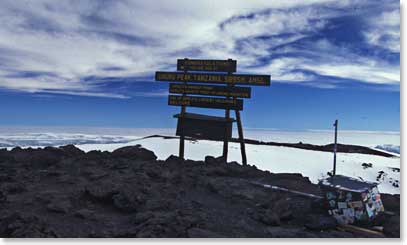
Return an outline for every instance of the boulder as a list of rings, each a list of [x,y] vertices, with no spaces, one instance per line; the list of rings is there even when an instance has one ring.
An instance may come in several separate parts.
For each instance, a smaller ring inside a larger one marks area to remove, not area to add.
[[[66,199],[67,200],[60,200],[56,199],[58,200],[54,200],[49,203],[46,208],[47,208],[48,211],[57,213],[61,213],[65,214],[69,212],[69,211],[72,207],[71,203],[70,201]]]
[[[80,159],[88,162],[90,161],[88,160],[102,161],[110,157],[111,154],[107,152],[103,152],[99,150],[91,150],[85,154],[84,158]]]
[[[172,206],[172,201],[168,199],[151,199],[146,201],[146,205],[145,205],[148,210],[157,211],[162,211],[167,210],[168,212]]]
[[[60,155],[54,152],[36,152],[33,154],[26,158],[29,162],[30,166],[31,166],[38,169],[44,169],[54,165],[60,161],[62,159],[62,155]]]
[[[113,195],[119,193],[118,189],[115,185],[111,184],[100,184],[98,185],[93,185],[85,187],[85,194],[98,201],[107,202],[111,203]]]
[[[145,195],[141,192],[135,191],[131,191],[127,189],[126,189],[122,191],[121,191],[117,194],[113,195],[112,199],[113,201],[113,205],[117,208],[122,211],[129,212],[133,212],[137,211],[140,207],[140,206],[144,204],[145,200]]]
[[[191,219],[184,217],[179,211],[175,210],[176,211],[162,212],[163,211],[155,212],[153,215],[137,226],[138,231],[137,233],[137,237],[142,237],[165,238],[170,238],[187,237],[187,230],[192,226]]]
[[[0,203],[8,201],[7,200],[7,195],[2,192],[4,191],[0,190]]]
[[[337,225],[337,223],[336,219],[331,216],[319,215],[307,215],[307,222],[303,225],[307,228],[311,230],[321,231],[326,230],[335,229]]]
[[[104,178],[109,175],[108,172],[106,172],[99,170],[97,170],[95,171],[89,175],[89,179],[92,181],[98,180]]]
[[[8,171],[5,169],[6,170],[1,169],[0,172],[1,170],[2,174],[0,174],[0,183],[11,182],[13,181],[13,177],[11,175],[13,174],[9,173],[13,171]]]
[[[113,157],[118,157],[130,159],[144,160],[147,161],[154,161],[158,158],[157,157],[152,151],[142,148],[140,145],[130,146],[120,148],[112,152]]]
[[[183,162],[183,160],[177,156],[173,155],[171,155],[165,160],[165,164],[182,164]]]
[[[67,156],[76,157],[81,156],[85,154],[86,153],[73,145],[71,144],[69,145],[67,145],[59,147]]]
[[[212,156],[206,156],[205,159],[205,163],[208,164],[214,164],[225,163],[225,158],[223,156],[217,157],[216,158]]]
[[[261,222],[267,225],[274,226],[278,226],[282,223],[280,221],[279,215],[272,210],[266,210],[266,212],[262,215],[259,216]]]
[[[317,236],[313,233],[307,232],[304,228],[300,228],[296,227],[295,228],[277,227],[267,227],[268,237],[275,238],[315,238],[319,237]]]
[[[56,164],[65,157],[64,153],[61,149],[53,147],[46,147],[43,149],[34,149],[30,148],[24,149],[17,147],[11,150],[10,152],[14,159],[14,160],[27,166],[31,169],[45,169]]]
[[[14,183],[6,183],[2,185],[0,191],[4,193],[2,194],[16,194],[24,192],[27,190],[26,185],[22,183],[16,182]]]
[[[388,237],[396,238],[400,238],[400,216],[396,215],[395,216],[391,216],[384,224],[383,229],[383,233]]]
[[[5,149],[0,149],[0,163],[9,162],[13,162],[14,160],[13,156],[12,155],[8,150],[4,148]]]
[[[220,238],[225,237],[216,232],[205,229],[194,227],[195,228],[188,229],[187,234],[189,238]]]
[[[399,194],[395,195],[387,194],[381,194],[381,199],[385,208],[386,211],[390,211],[396,213],[396,214],[400,214],[400,196]]]
[[[137,225],[142,223],[145,222],[151,218],[155,217],[154,216],[154,213],[150,211],[145,212],[137,213],[132,221],[132,223],[136,224]]]
[[[49,229],[45,223],[39,217],[32,215],[23,215],[19,213],[14,213],[8,216],[0,218],[0,237],[5,238],[39,238],[54,237],[58,237],[53,231]]]
[[[93,211],[92,211],[88,209],[84,208],[79,210],[74,213],[74,216],[82,219],[94,219],[95,217],[95,215]]]

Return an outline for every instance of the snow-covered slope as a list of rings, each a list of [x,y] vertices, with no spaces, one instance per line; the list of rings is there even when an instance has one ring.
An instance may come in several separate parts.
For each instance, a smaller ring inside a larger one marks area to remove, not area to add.
[[[319,179],[325,177],[327,172],[332,171],[333,157],[332,153],[306,150],[283,147],[255,145],[246,145],[248,164],[255,165],[260,169],[267,170],[277,173],[301,173],[305,176],[309,177],[312,182],[317,183]],[[379,188],[381,192],[386,193],[399,194],[401,189],[397,186],[400,179],[400,157],[391,158],[362,154],[357,154],[339,153],[337,157],[337,173],[370,181],[380,182]],[[78,147],[85,151],[97,149],[110,151],[127,145],[140,144],[144,147],[155,152],[159,159],[165,160],[169,155],[178,155],[178,139],[149,138],[121,144],[85,145],[78,145]],[[201,140],[196,142],[190,141],[186,141],[185,156],[187,159],[198,160],[203,160],[206,155],[219,156],[222,154],[222,143],[210,141]],[[227,160],[241,162],[239,143],[229,143],[229,158]],[[363,167],[362,163],[372,163],[372,167]]]
[[[178,140],[157,138],[139,139],[142,137],[154,134],[174,135],[174,129],[115,129],[63,128],[59,129],[51,128],[4,129],[0,128],[0,147],[6,147],[10,149],[15,146],[28,147],[56,146],[68,144],[74,144],[85,151],[96,150],[102,150],[112,151],[123,146],[139,144],[155,152],[159,159],[166,159],[169,155],[178,155]],[[315,183],[321,178],[325,176],[327,172],[332,170],[333,153],[304,150],[284,147],[257,145],[246,145],[249,164],[255,165],[261,169],[279,173],[286,172],[301,173]],[[390,193],[400,193],[400,188],[396,187],[400,177],[400,157],[390,158],[361,154],[352,154],[338,153],[337,173],[354,177],[359,177],[369,181],[380,181],[379,187],[381,192]],[[295,143],[299,142],[315,144],[325,144],[332,143],[332,132],[324,131],[286,132],[271,130],[252,130],[245,130],[246,138],[269,141]],[[339,143],[360,145],[387,151],[393,151],[399,149],[400,139],[399,133],[391,132],[371,132],[341,131],[338,139]],[[196,142],[186,141],[185,157],[189,159],[203,160],[206,155],[218,156],[222,155],[222,142],[217,142],[201,140]],[[239,144],[229,143],[229,161],[241,162]],[[362,167],[363,162],[367,166],[371,163],[371,167]]]

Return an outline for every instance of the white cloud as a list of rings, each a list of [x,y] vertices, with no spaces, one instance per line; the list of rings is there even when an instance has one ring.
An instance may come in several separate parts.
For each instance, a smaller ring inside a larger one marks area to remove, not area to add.
[[[132,96],[139,97],[165,97],[169,95],[169,94],[168,90],[160,90],[162,91],[150,92],[137,92],[133,94],[132,95]]]
[[[354,62],[355,56],[348,57],[332,50],[338,50],[342,47],[333,47],[331,43],[322,40],[314,46],[315,50],[301,50],[286,45],[316,33],[327,24],[329,19],[340,14],[336,11],[320,11],[314,4],[342,8],[355,4],[355,1],[316,0],[310,1],[224,0],[191,1],[187,0],[169,1],[116,1],[76,0],[54,1],[49,0],[29,1],[2,0],[0,6],[0,49],[8,52],[0,52],[0,88],[31,92],[52,91],[69,94],[79,94],[91,96],[109,96],[123,98],[128,96],[113,92],[100,93],[96,84],[85,83],[81,78],[91,76],[104,77],[133,77],[153,75],[154,71],[175,66],[176,59],[196,52],[200,58],[210,58],[221,59],[230,58],[239,59],[239,70],[269,73],[280,81],[295,82],[311,81],[314,76],[295,70],[308,68],[317,73],[348,78],[352,76],[367,82],[394,83],[397,79],[397,68],[387,64],[373,64]],[[366,34],[367,41],[372,44],[385,46],[392,50],[397,50],[398,24],[397,11],[385,12]],[[320,57],[315,60],[299,58],[284,57],[289,50],[317,53]],[[260,57],[279,53],[283,57],[258,68],[249,68],[258,63]],[[16,77],[12,75],[20,72],[36,72],[43,75],[32,77]],[[271,40],[253,39],[262,35],[274,36]],[[256,12],[255,18],[235,18]],[[265,13],[266,9],[273,9],[270,14]],[[219,28],[221,22],[225,23],[223,29]],[[237,50],[237,44],[240,40],[241,46]],[[391,38],[383,40],[383,35]],[[120,69],[108,69],[116,66]]]
[[[127,99],[131,98],[128,96],[112,93],[94,92],[82,92],[78,91],[56,90],[47,90],[49,89],[45,90],[39,91],[42,92],[53,94],[61,94],[79,96],[100,97],[114,98],[121,99]]]
[[[376,16],[372,17],[370,21],[371,25],[369,29],[364,34],[367,41],[370,45],[380,46],[389,50],[393,52],[400,53],[400,12],[398,8],[396,10],[385,12],[380,15],[381,16]]]
[[[308,46],[310,50],[304,50],[292,47],[283,49],[282,53],[302,53],[305,57],[285,57],[272,60],[270,64],[262,67],[250,69],[251,72],[260,73],[271,74],[273,80],[281,82],[302,82],[320,88],[334,88],[337,86],[325,80],[319,81],[312,73],[320,75],[347,79],[358,80],[362,82],[374,84],[383,84],[396,85],[400,83],[400,69],[398,65],[393,65],[381,60],[377,60],[373,58],[363,57],[352,53],[352,50],[345,47],[336,46],[326,39],[321,39]],[[315,81],[312,83],[308,82]]]
[[[395,84],[399,83],[400,79],[399,71],[397,68],[389,67],[385,67],[373,66],[368,64],[348,63],[344,64],[338,63],[331,64],[320,64],[304,65],[303,68],[315,71],[322,75],[329,76],[334,76],[346,79],[352,79],[371,83],[382,84]]]

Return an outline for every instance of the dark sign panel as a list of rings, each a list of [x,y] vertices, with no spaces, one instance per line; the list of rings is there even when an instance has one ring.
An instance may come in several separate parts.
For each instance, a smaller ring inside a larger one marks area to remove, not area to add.
[[[204,95],[215,96],[235,97],[244,98],[250,98],[251,92],[251,88],[245,87],[229,87],[225,86],[205,85],[191,85],[175,83],[171,83],[169,89],[169,93],[186,94]]]
[[[243,100],[237,99],[229,99],[209,97],[201,97],[181,96],[169,95],[168,99],[168,103],[169,105],[178,106],[183,106],[200,107],[218,109],[243,110]]]
[[[187,59],[178,59],[177,62],[177,70],[180,71],[201,71],[222,72],[236,72],[236,64],[237,64],[236,60],[209,60]]]
[[[199,139],[220,140],[231,139],[232,135],[232,127],[233,119],[229,119],[204,115],[188,113],[186,113],[182,116],[178,114],[174,116],[178,118],[178,121],[176,135],[181,136],[183,135]]]
[[[175,81],[184,82],[207,83],[229,84],[246,85],[270,86],[270,75],[232,75],[220,74],[198,73],[189,73],[167,72],[156,72],[155,77],[155,81]]]

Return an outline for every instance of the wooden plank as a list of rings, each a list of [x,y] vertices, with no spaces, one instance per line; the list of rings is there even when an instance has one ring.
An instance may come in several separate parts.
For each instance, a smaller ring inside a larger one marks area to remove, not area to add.
[[[199,107],[217,109],[243,110],[243,100],[237,99],[229,99],[209,97],[201,97],[181,96],[169,95],[168,100],[168,105],[179,106],[184,106]]]
[[[155,75],[155,81],[165,81],[169,82],[173,81],[184,82],[207,83],[227,84],[242,85],[267,86],[271,85],[270,84],[270,75],[259,75],[237,74],[226,74],[192,73],[166,72],[162,72],[158,71]]]
[[[342,224],[337,226],[337,228],[340,230],[351,232],[357,234],[370,236],[375,237],[385,237],[385,235],[383,233],[360,227],[352,225],[346,224]]]
[[[178,59],[177,62],[177,70],[180,71],[200,71],[221,72],[236,72],[236,68],[237,62],[238,61],[230,59],[228,60],[213,60],[191,59]]]
[[[186,94],[202,95],[217,96],[231,97],[244,98],[251,98],[251,87],[231,87],[211,85],[207,85],[187,84],[189,85],[175,83],[171,83],[169,87],[169,93]]]

